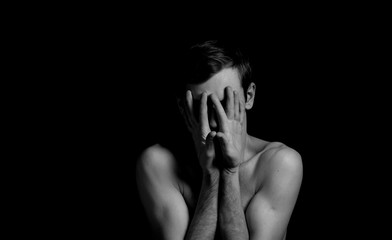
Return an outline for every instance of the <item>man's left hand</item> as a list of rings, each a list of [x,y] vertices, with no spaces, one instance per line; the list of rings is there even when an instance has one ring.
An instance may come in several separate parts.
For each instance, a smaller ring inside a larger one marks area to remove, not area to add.
[[[225,91],[226,99],[226,113],[218,98],[215,94],[210,95],[217,115],[219,125],[219,131],[216,136],[219,140],[222,151],[224,166],[223,164],[224,169],[231,173],[237,172],[240,164],[244,161],[244,156],[246,144],[246,133],[244,124],[245,120],[245,103],[240,99],[240,95],[237,91],[233,91],[231,87],[226,87]]]

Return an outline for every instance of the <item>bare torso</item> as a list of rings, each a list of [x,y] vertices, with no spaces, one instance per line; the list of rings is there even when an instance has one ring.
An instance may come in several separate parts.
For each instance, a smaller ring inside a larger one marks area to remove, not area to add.
[[[249,144],[248,144],[244,163],[241,164],[239,174],[241,198],[242,207],[245,212],[250,201],[257,191],[261,189],[268,173],[269,166],[269,160],[275,151],[285,146],[281,143],[277,142],[269,142],[249,136]],[[197,202],[198,192],[199,190],[194,187],[185,180],[177,178],[178,182],[179,190],[183,196],[191,214],[195,208]],[[191,180],[197,180],[196,178]]]
[[[286,227],[297,196],[302,176],[301,159],[297,157],[296,152],[283,144],[278,142],[268,142],[248,135],[244,161],[239,167],[239,188],[242,208],[251,226],[254,230],[260,223],[269,221],[278,224],[276,229],[267,229],[274,232],[265,232],[265,234],[281,234],[285,240]],[[170,150],[173,146],[166,148],[158,144],[147,149],[138,163],[138,181],[142,199],[145,204],[148,215],[158,220],[161,226],[166,226],[166,217],[159,215],[162,211],[155,210],[164,207],[176,211],[175,218],[181,226],[174,225],[179,229],[183,229],[187,227],[179,223],[187,223],[188,219],[192,219],[196,206],[201,185],[201,170],[196,159],[191,160],[188,154],[189,149],[178,149],[186,154],[175,155]],[[267,210],[270,214],[267,219],[262,217]]]

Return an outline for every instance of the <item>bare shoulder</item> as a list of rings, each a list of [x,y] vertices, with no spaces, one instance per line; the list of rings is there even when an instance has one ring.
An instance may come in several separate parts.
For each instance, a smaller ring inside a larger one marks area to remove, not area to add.
[[[302,160],[301,156],[295,149],[291,148],[284,144],[280,142],[268,142],[261,140],[256,140],[255,149],[257,149],[255,152],[253,173],[256,178],[257,185],[256,190],[263,186],[267,183],[273,180],[281,181],[285,179],[289,179],[293,180],[296,179],[301,183],[303,170],[302,167]]]
[[[145,149],[140,155],[137,161],[137,165],[136,172],[137,170],[137,175],[142,174],[147,174],[152,177],[156,177],[158,178],[163,177],[167,177],[171,178],[174,177],[176,166],[174,155],[167,149],[158,144],[155,144]]]
[[[292,187],[296,186],[298,189],[300,186],[302,181],[303,173],[302,157],[296,150],[282,143],[278,142],[272,142],[268,144],[265,150],[260,156],[259,161],[263,162],[261,169],[259,167],[259,171],[263,171],[265,177],[264,179],[266,184],[271,184],[275,186],[283,186],[280,184],[286,184]]]
[[[284,167],[282,166],[293,168],[293,170],[302,167],[302,159],[300,154],[294,149],[280,142],[272,142],[268,144],[268,148],[265,153],[265,157],[267,157],[270,159],[272,166],[277,167]]]

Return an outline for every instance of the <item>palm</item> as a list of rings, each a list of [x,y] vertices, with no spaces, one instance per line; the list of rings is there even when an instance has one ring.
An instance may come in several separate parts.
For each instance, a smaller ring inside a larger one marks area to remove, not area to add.
[[[245,104],[240,100],[240,96],[236,91],[232,91],[231,87],[226,87],[226,93],[227,99],[226,112],[223,108],[219,100],[215,94],[211,98],[214,104],[216,113],[217,113],[220,129],[217,135],[218,139],[219,139],[225,166],[226,169],[232,170],[238,167],[244,160],[244,156],[246,141],[246,133],[244,124],[245,120]]]
[[[244,150],[244,142],[245,144],[244,137],[245,137],[243,129],[242,123],[239,122],[234,120],[228,120],[228,125],[227,129],[224,133],[224,137],[227,141],[223,141],[222,148],[223,156],[225,157],[226,163],[229,168],[232,168],[237,166],[241,163],[242,159],[241,156],[243,156]]]

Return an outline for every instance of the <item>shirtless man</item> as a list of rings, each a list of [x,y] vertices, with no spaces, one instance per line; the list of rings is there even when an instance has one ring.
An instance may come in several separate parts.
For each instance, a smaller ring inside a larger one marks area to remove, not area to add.
[[[244,239],[273,240],[285,239],[288,224],[297,199],[302,180],[302,160],[298,152],[282,143],[265,141],[248,134],[246,111],[251,109],[255,100],[256,86],[254,82],[244,83],[249,70],[249,65],[238,52],[226,50],[213,40],[195,46],[191,50],[202,56],[202,62],[208,67],[201,70],[199,61],[195,71],[209,69],[206,79],[188,80],[185,86],[185,97],[179,101],[179,106],[189,131],[192,135],[201,175],[190,175],[193,181],[200,181],[199,187],[193,187],[189,180],[181,177],[179,173],[186,170],[181,168],[179,161],[189,161],[189,159],[176,159],[170,150],[158,144],[149,147],[140,156],[137,166],[137,180],[139,192],[148,217],[158,238],[170,240],[195,239],[227,239],[240,240]]]

